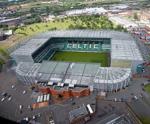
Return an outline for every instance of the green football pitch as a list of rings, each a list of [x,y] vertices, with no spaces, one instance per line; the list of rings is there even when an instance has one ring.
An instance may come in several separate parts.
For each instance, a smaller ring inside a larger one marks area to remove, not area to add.
[[[102,53],[86,52],[71,52],[61,51],[57,51],[54,55],[50,60],[57,61],[73,62],[82,62],[97,63],[101,63],[99,64],[103,67],[108,67],[109,65],[109,57],[108,53],[102,52]]]

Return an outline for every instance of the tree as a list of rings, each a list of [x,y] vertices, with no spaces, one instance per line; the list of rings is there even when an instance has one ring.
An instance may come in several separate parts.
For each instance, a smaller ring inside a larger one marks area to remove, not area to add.
[[[0,73],[2,70],[3,65],[5,62],[1,57],[0,59]]]
[[[38,15],[35,19],[35,23],[36,22],[38,23],[42,21],[41,17],[39,16]]]
[[[121,25],[117,25],[116,30],[122,31],[124,29]]]
[[[0,71],[1,73],[2,69],[3,64],[1,62],[0,64]]]
[[[71,23],[68,27],[68,29],[74,29],[74,25],[72,24]]]
[[[49,6],[46,6],[46,14],[49,15],[50,11],[50,10]]]
[[[33,8],[31,8],[30,11],[30,13],[35,13],[35,9]]]
[[[0,55],[1,55],[6,58],[10,57],[9,56],[8,52],[4,49],[2,48],[0,48]],[[1,61],[2,61],[2,60],[1,59]]]
[[[137,13],[134,13],[133,18],[136,20],[138,20],[138,16]]]
[[[0,28],[4,28],[2,29],[7,30],[8,29],[8,25],[6,24],[0,24]]]

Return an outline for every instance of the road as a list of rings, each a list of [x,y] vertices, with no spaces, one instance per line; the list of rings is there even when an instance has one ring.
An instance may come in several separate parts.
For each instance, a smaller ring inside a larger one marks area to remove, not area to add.
[[[148,80],[144,78],[139,78],[137,79],[133,79],[128,87],[124,89],[122,89],[118,92],[108,93],[108,95],[107,99],[112,99],[117,98],[118,99],[122,98],[130,100],[135,95],[138,97],[140,97],[141,93],[145,92],[142,90],[142,84]]]

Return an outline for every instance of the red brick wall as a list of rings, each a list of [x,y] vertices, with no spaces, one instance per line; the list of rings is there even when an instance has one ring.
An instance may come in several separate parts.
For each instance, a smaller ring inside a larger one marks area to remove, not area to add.
[[[32,104],[32,108],[34,109],[44,107],[48,106],[50,104],[47,102],[39,102],[41,103],[36,103]]]
[[[61,95],[65,98],[76,97],[86,96],[90,95],[90,89],[88,88],[84,88],[77,91],[77,90],[70,89],[68,90],[56,90],[52,88],[48,88],[43,87],[39,88],[39,91],[43,93],[44,94],[50,93],[52,96],[56,96],[60,94]]]

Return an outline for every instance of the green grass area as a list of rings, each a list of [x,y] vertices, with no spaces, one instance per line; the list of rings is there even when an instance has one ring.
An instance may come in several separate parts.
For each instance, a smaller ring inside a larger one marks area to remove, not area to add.
[[[0,47],[0,72],[1,70],[3,65],[7,60],[9,57],[8,53],[7,52],[4,48]]]
[[[140,120],[142,123],[143,124],[150,124],[150,118],[148,117],[141,117]]]
[[[9,54],[8,56],[8,53],[4,48],[0,47],[0,55],[1,55],[6,58],[8,58]]]
[[[103,53],[105,52],[101,53],[87,52],[69,52],[63,51],[60,51],[56,52],[52,58],[51,59],[51,60],[58,61],[74,62],[83,62],[96,63],[100,63],[101,65],[101,66],[105,67],[109,66],[109,60],[108,53]]]
[[[148,84],[144,86],[145,91],[149,93],[150,93],[150,84]]]

